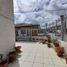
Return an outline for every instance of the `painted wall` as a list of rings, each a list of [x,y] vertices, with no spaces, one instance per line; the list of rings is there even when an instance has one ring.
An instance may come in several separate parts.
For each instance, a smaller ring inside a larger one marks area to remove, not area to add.
[[[0,0],[0,55],[1,53],[5,55],[6,54],[10,51],[12,50],[15,45],[15,36],[14,23],[13,18],[14,20],[13,13],[13,4],[12,0]]]

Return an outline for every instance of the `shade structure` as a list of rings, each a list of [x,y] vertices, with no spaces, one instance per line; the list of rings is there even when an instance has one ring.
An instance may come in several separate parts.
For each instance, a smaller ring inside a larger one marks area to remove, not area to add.
[[[67,7],[67,0],[58,0],[54,1],[56,0],[51,0],[47,8],[45,8],[46,11],[52,14],[54,14],[60,16],[61,22],[61,33],[62,31],[61,36],[63,41],[64,40],[65,28],[65,20],[64,22],[65,18],[64,20],[64,15],[66,15]]]

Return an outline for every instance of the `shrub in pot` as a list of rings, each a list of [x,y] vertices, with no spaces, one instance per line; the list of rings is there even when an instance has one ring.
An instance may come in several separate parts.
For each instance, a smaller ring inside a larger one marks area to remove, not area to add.
[[[47,35],[48,42],[52,43],[50,42],[53,42],[51,40],[51,36],[49,35]]]
[[[45,44],[45,39],[41,38],[40,41],[42,44]]]
[[[64,52],[64,47],[61,47],[61,53],[64,54],[65,50]]]
[[[45,44],[47,42],[44,40],[42,40],[42,44]]]
[[[48,41],[46,38],[45,41]]]
[[[4,59],[2,54],[0,54],[0,67],[8,67],[8,63],[7,59]]]
[[[60,54],[61,51],[61,48],[59,44],[59,41],[55,40],[57,41],[54,41],[55,51],[56,51],[58,56],[60,56],[61,52]]]
[[[16,56],[17,58],[17,54],[16,51],[11,51],[10,53],[9,51],[8,58],[8,63],[12,63],[17,60]]]
[[[51,46],[51,40],[49,36],[47,43],[48,41],[47,45],[49,48],[53,46]]]
[[[16,46],[15,49],[16,53],[21,53],[22,51],[21,50],[21,46]]]
[[[22,55],[18,55],[23,51],[19,50],[21,49],[21,46],[16,46],[14,50],[14,51],[9,52],[8,56],[7,54],[8,58],[8,62],[11,63],[12,63],[18,59],[16,58],[18,58]]]
[[[53,39],[52,42],[54,43],[59,40],[56,39]]]
[[[51,43],[47,43],[47,45],[50,49],[51,47]]]

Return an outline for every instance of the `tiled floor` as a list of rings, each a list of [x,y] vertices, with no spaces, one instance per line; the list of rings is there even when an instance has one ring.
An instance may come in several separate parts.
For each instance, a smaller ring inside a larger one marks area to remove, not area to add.
[[[41,44],[41,43],[27,42],[26,43],[24,42],[20,43],[17,43],[17,45],[21,45],[22,47],[22,51],[23,51],[21,55],[22,55],[20,59],[19,57],[19,61],[20,67],[66,67],[66,64],[62,61],[63,60],[58,57],[53,49],[54,48],[48,48],[46,44],[44,45]]]

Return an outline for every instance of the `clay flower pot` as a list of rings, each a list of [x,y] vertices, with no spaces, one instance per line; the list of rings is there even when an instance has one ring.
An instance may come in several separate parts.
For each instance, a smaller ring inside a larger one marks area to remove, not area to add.
[[[16,48],[15,46],[15,49],[17,53],[21,53],[23,51],[19,50],[21,49],[21,46],[17,46]]]
[[[15,49],[19,49],[17,50],[21,49],[21,46],[16,46]]]
[[[56,51],[58,56],[61,57],[63,57],[64,52],[62,48],[63,47],[55,47],[55,51]]]
[[[59,47],[55,47],[55,50],[58,54],[61,50],[61,48]]]

